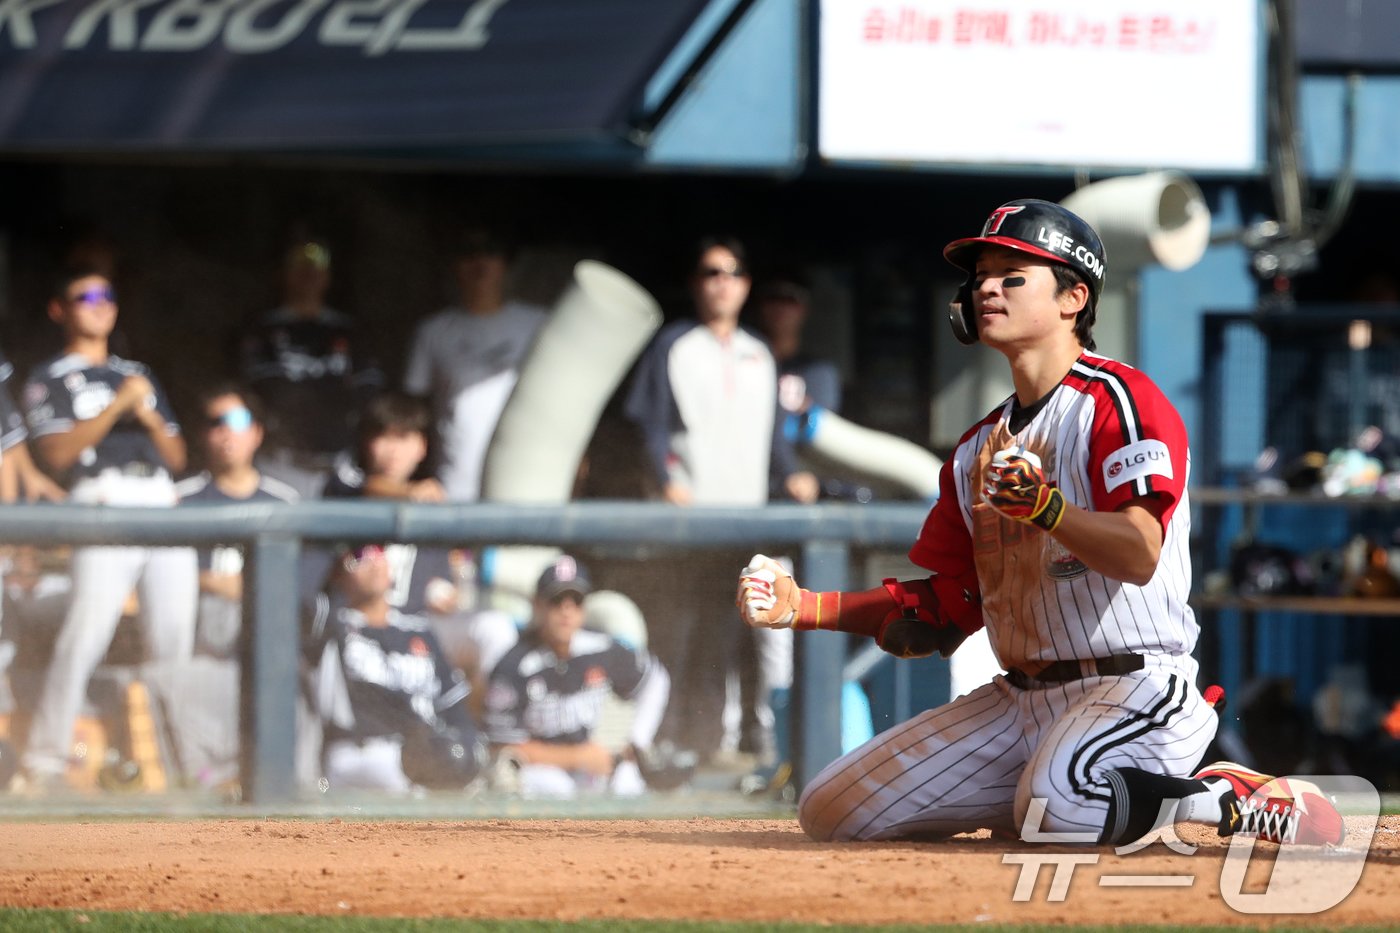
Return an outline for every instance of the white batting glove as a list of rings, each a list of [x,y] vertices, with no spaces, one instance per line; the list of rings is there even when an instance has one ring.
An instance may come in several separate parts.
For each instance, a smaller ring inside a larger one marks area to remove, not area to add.
[[[800,602],[800,589],[789,572],[778,561],[761,554],[755,554],[741,572],[736,599],[743,620],[751,627],[791,628]]]

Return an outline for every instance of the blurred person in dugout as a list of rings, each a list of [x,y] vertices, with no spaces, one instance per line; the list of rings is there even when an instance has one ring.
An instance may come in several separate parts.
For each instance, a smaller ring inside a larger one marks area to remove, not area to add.
[[[803,418],[816,407],[839,412],[842,392],[841,373],[834,362],[808,354],[803,347],[803,337],[811,309],[811,292],[801,277],[790,271],[782,271],[769,278],[757,289],[752,310],[757,332],[767,344],[777,367],[780,428],[774,444],[785,447],[784,455],[770,458],[770,498],[804,501],[788,489],[783,470],[788,464],[801,464],[798,447]],[[740,672],[741,693],[767,691],[766,706],[753,704],[736,709],[732,695],[726,706],[726,719],[741,717],[741,732],[755,729],[757,715],[768,715],[770,705],[777,717],[787,706],[786,694],[791,686],[793,667],[793,639],[791,631],[776,629],[755,630],[756,637],[741,640]],[[819,482],[818,497],[854,497],[854,486],[832,477]],[[762,770],[772,769],[778,761],[759,761]],[[786,556],[776,558],[791,570],[793,561]],[[789,749],[777,748],[777,758],[789,754]]]
[[[241,547],[222,545],[198,550],[198,608],[192,661],[160,672],[156,683],[166,701],[167,716],[185,782],[205,786],[222,785],[237,778],[239,763],[239,652],[244,590],[244,559]],[[203,390],[199,399],[199,436],[204,459],[204,470],[177,483],[180,506],[201,505],[235,506],[259,503],[287,504],[300,500],[294,488],[259,471],[254,461],[264,436],[260,402],[237,383],[224,382]]]
[[[41,471],[34,461],[28,446],[28,433],[23,414],[11,393],[15,367],[0,352],[0,502],[10,503],[20,501],[62,501],[66,496],[64,489]]]
[[[448,656],[477,689],[474,696],[479,698],[490,668],[517,639],[519,629],[506,612],[473,608],[475,593],[459,587],[465,564],[474,558],[463,550],[409,543],[387,543],[384,548],[392,582],[386,598],[399,611],[428,618]],[[323,494],[326,499],[373,498],[431,502],[443,502],[444,490],[438,479],[421,475],[429,444],[430,412],[422,398],[389,391],[372,398],[360,415],[355,458],[342,458],[327,481]]]
[[[352,317],[325,304],[332,281],[331,252],[324,239],[297,236],[284,252],[282,262],[281,305],[263,314],[240,339],[239,371],[241,380],[262,398],[268,416],[264,468],[293,485],[304,498],[315,497],[337,454],[352,447],[356,415],[366,400],[382,387],[383,375],[376,363],[364,353]]]
[[[811,312],[811,291],[797,275],[783,274],[767,281],[759,291],[756,302],[757,328],[768,344],[778,367],[780,405],[788,415],[805,413],[815,405],[836,412],[840,411],[842,400],[842,381],[839,369],[833,361],[814,356],[803,349],[803,336]]]
[[[775,360],[764,341],[738,324],[751,284],[745,247],[734,238],[706,237],[696,245],[688,278],[695,316],[666,325],[641,355],[626,402],[626,415],[638,425],[659,497],[678,506],[758,506],[769,500],[770,464],[776,471],[785,494],[800,502],[814,502],[819,490],[816,478],[793,463],[791,445],[782,443]],[[732,598],[710,575],[725,565],[728,554],[699,551],[669,562],[654,575],[659,592],[637,595],[664,624],[652,627],[658,655],[676,675],[675,697],[662,728],[662,737],[693,749],[712,761],[741,751],[762,760],[773,756],[774,734],[769,684],[761,681],[741,702],[725,702],[742,689],[736,665],[741,640],[754,638],[733,609]]]
[[[27,441],[28,435],[23,415],[11,392],[14,369],[10,362],[0,353],[0,503],[12,503],[20,501],[60,501],[66,497],[65,491],[38,468],[30,454]],[[33,609],[39,575],[33,571],[40,559],[37,549],[27,546],[0,545],[0,577],[4,578],[4,598],[0,605],[0,640],[13,646],[24,641],[20,629],[29,627],[16,611],[17,604],[24,604],[24,610]],[[14,656],[14,649],[0,645],[0,672],[5,672]],[[11,721],[7,731],[12,736],[15,724]],[[11,617],[7,625],[5,619],[6,611]],[[8,680],[14,680],[12,671]]]
[[[486,452],[497,423],[516,382],[521,365],[547,316],[546,310],[511,299],[506,295],[513,251],[498,234],[483,228],[466,229],[455,242],[451,267],[457,294],[454,304],[426,318],[415,329],[404,377],[404,391],[430,399],[437,432],[438,446],[436,472],[450,501],[473,501],[479,498]]]
[[[131,506],[175,506],[176,494],[172,476],[185,468],[186,446],[167,397],[146,365],[112,355],[108,345],[118,317],[117,301],[109,278],[82,268],[59,278],[47,311],[63,332],[63,352],[36,367],[24,388],[23,403],[38,462],[68,486],[70,502],[88,505]],[[41,786],[60,783],[67,766],[74,724],[82,706],[90,678],[109,647],[127,601],[135,590],[145,649],[153,664],[188,660],[193,642],[197,580],[195,552],[188,547],[76,547],[71,562],[72,593],[35,711],[23,760],[26,773]]]
[[[636,760],[637,750],[650,748],[668,701],[670,684],[666,669],[643,648],[631,646],[603,632],[585,629],[585,599],[594,591],[587,571],[573,556],[561,555],[541,573],[536,589],[531,620],[516,646],[507,652],[493,671],[486,699],[486,731],[496,754],[495,777],[497,788],[531,796],[572,797],[582,792],[603,792],[626,796],[642,793],[646,787]],[[626,733],[611,740],[602,734],[609,696],[632,702]]]
[[[382,544],[337,548],[326,593],[318,594],[307,611],[305,651],[311,674],[311,691],[322,722],[322,768],[329,790],[374,790],[402,793],[417,787],[458,791],[473,783],[487,756],[466,703],[470,687],[448,660],[425,617],[403,612],[390,605],[391,570]]]

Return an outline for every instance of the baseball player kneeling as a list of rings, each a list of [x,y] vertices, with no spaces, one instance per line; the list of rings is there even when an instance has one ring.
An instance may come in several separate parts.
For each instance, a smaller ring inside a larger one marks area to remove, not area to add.
[[[747,624],[864,633],[901,658],[951,653],[966,636],[985,626],[1005,676],[882,733],[823,769],[805,788],[799,803],[800,825],[816,840],[855,840],[935,837],[987,828],[1018,833],[1025,839],[1127,844],[1173,817],[1284,842],[1339,843],[1341,822],[1325,801],[1298,808],[1287,785],[1226,761],[1192,772],[1216,732],[1217,717],[1196,686],[1196,622],[1187,601],[1190,588],[1187,436],[1180,416],[1153,381],[1126,365],[1093,353],[1092,329],[1107,262],[1098,234],[1082,219],[1054,203],[1026,199],[994,209],[978,236],[949,243],[943,255],[967,275],[949,315],[955,334],[965,345],[980,341],[1007,356],[1016,392],[964,434],[940,473],[940,494],[909,554],[930,576],[858,592],[808,592],[774,561],[758,554],[741,573],[737,600]]]
[[[669,698],[669,677],[664,667],[645,650],[631,648],[606,634],[584,629],[584,599],[593,589],[587,572],[573,557],[564,554],[545,570],[538,581],[531,623],[494,668],[487,693],[485,718],[488,734],[497,751],[501,788],[532,796],[571,797],[582,791],[603,791],[625,796],[640,793],[664,771],[655,765],[651,744]],[[602,714],[604,697],[608,692],[636,704],[626,749],[620,752],[603,745],[595,736]]]

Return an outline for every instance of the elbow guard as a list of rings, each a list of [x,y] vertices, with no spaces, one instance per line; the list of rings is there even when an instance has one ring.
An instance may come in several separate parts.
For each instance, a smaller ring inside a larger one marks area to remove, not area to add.
[[[930,656],[935,650],[947,657],[966,635],[975,631],[982,626],[980,602],[972,593],[949,578],[934,576],[923,580],[899,581],[891,578],[883,581],[883,586],[897,607],[888,614],[881,624],[876,638],[881,647],[889,653],[906,658]]]
[[[971,634],[983,627],[981,603],[977,594],[950,577],[934,575],[922,580],[898,581],[892,578],[883,581],[883,586],[898,607],[898,613],[891,613],[890,619],[900,617],[916,619],[935,626],[953,624],[965,634]]]

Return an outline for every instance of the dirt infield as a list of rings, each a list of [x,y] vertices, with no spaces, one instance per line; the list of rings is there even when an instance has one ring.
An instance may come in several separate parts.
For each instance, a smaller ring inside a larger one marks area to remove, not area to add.
[[[210,820],[187,822],[10,823],[0,825],[0,905],[92,909],[545,919],[646,918],[865,923],[997,922],[1238,924],[1265,927],[1286,918],[1238,913],[1223,901],[1220,881],[1227,849],[1211,832],[1182,829],[1181,842],[1199,847],[1189,857],[1159,845],[1122,857],[1106,849],[1047,848],[970,836],[939,843],[818,844],[805,838],[794,821],[705,819],[614,821],[516,820],[364,822],[333,819],[328,821]],[[1294,917],[1333,925],[1400,922],[1400,816],[1383,818],[1356,890],[1321,917]],[[1098,863],[1076,865],[1064,901],[1047,902],[1053,869],[1044,866],[1029,901],[1013,900],[1023,866],[1003,859],[1049,852],[1069,853]],[[1245,893],[1267,884],[1272,846],[1259,844],[1249,864]],[[1147,876],[1178,878],[1149,886],[1100,878],[1140,879]],[[1317,868],[1338,864],[1339,857],[1311,850]]]

